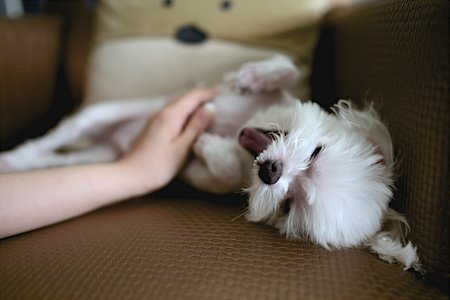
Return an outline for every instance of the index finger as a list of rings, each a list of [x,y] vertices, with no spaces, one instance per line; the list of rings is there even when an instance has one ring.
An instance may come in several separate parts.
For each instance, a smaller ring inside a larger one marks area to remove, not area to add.
[[[182,96],[178,101],[174,102],[167,107],[169,113],[172,117],[172,124],[177,130],[182,131],[185,125],[189,120],[196,110],[203,104],[213,99],[218,93],[218,89],[195,89]]]
[[[219,92],[217,89],[210,89],[198,88],[189,92],[183,96],[177,101],[171,104],[170,107],[177,116],[182,120],[184,120],[191,114],[200,106],[204,103],[209,101],[216,97]]]

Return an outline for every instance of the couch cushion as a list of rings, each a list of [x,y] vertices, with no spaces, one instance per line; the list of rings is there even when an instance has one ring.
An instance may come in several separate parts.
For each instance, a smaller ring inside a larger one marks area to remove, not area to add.
[[[193,198],[169,197],[163,194],[156,197],[148,197],[117,205],[53,226],[0,241],[0,294],[7,299],[281,299],[447,299],[446,295],[425,286],[409,272],[404,272],[400,266],[387,264],[365,249],[354,249],[329,251],[306,242],[287,240],[274,229],[260,224],[248,223],[243,217],[235,219],[245,208],[243,202],[228,196],[213,199],[187,191]],[[182,193],[178,185],[168,191],[178,190]]]

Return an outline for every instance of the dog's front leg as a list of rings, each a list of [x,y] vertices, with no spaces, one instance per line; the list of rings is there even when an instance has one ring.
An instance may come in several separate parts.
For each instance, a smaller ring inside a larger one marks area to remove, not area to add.
[[[281,55],[278,55],[266,60],[244,64],[237,73],[233,74],[229,79],[234,87],[241,91],[253,93],[272,92],[277,90],[294,86],[299,79],[300,74],[298,69],[292,61],[288,57]]]
[[[217,135],[209,133],[202,133],[195,143],[193,149],[195,157],[187,166],[181,175],[188,183],[197,188],[204,191],[216,193],[221,193],[236,192],[240,190],[243,182],[242,162],[237,152],[236,141],[232,138],[227,138]]]

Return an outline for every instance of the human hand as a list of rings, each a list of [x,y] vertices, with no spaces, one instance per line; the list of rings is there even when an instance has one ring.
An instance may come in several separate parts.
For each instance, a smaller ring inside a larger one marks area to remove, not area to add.
[[[144,193],[160,188],[170,182],[176,175],[183,165],[190,151],[190,147],[198,135],[206,129],[210,124],[213,118],[213,110],[201,105],[217,96],[217,91],[212,89],[195,89],[181,97],[178,101],[173,102],[167,106],[149,122],[129,152],[121,159],[120,163],[126,167],[131,177],[135,175],[135,180],[140,184]]]

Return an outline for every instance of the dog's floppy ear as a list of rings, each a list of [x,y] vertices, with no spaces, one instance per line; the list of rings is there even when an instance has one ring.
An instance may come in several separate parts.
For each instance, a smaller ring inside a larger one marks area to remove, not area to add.
[[[391,137],[386,125],[381,122],[380,118],[372,103],[368,104],[363,110],[353,109],[351,101],[346,100],[339,100],[331,109],[336,116],[347,126],[359,131],[367,137],[367,139],[377,147],[379,153],[384,157],[382,162],[389,166],[394,166],[394,157]]]

